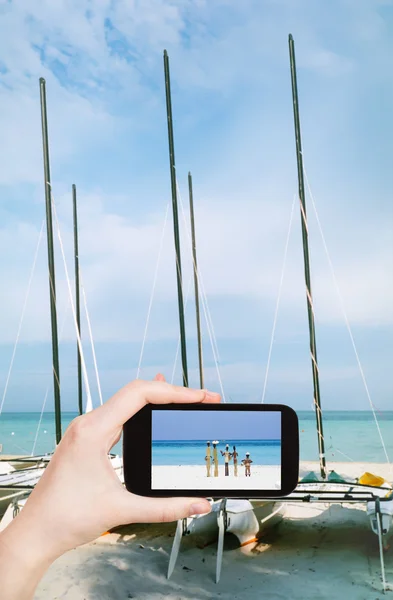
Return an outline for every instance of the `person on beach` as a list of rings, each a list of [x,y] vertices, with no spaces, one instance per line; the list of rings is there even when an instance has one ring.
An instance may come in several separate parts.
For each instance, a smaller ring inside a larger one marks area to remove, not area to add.
[[[217,441],[213,441],[213,452],[214,472],[214,477],[218,477],[219,475],[219,471],[218,467],[219,465],[217,448],[216,447],[219,442]]]
[[[247,451],[246,456],[246,458],[242,460],[242,463],[245,467],[245,476],[251,476],[251,470],[250,466],[253,461],[250,459],[250,455]]]
[[[229,462],[231,459],[231,454],[229,451],[229,446],[227,443],[225,451],[221,451],[221,455],[225,457],[224,459],[225,463],[225,476],[229,476]]]
[[[142,497],[129,493],[120,482],[108,459],[109,450],[120,440],[123,424],[147,404],[188,403],[220,403],[220,395],[208,391],[184,388],[166,383],[161,374],[151,382],[137,380],[128,384],[100,407],[73,420],[63,436],[42,476],[29,497],[23,509],[0,534],[0,566],[1,600],[32,600],[37,586],[44,574],[54,561],[66,552],[96,539],[105,532],[123,524],[170,522],[194,515],[210,512],[211,506],[205,498],[164,498]],[[61,596],[67,590],[58,590],[57,596]]]
[[[211,475],[210,473],[211,469],[211,454],[210,441],[207,441],[207,446],[205,459],[207,472],[207,477],[210,477]]]
[[[234,476],[237,477],[238,475],[238,454],[236,450],[236,446],[233,446],[233,451],[230,456],[233,458],[234,470]]]

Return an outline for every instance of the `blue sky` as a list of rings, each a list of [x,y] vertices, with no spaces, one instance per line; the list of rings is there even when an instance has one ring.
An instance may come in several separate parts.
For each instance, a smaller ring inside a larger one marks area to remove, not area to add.
[[[0,391],[4,389],[44,210],[44,199],[38,77],[46,77],[53,191],[69,266],[72,274],[72,183],[77,184],[79,204],[80,258],[104,398],[136,375],[170,188],[162,52],[168,50],[171,68],[177,173],[187,223],[187,171],[193,173],[199,263],[219,351],[219,371],[227,401],[257,401],[261,399],[293,197],[297,189],[287,37],[290,31],[295,38],[305,167],[371,398],[377,409],[392,408],[393,312],[393,204],[391,200],[393,141],[393,72],[391,68],[393,11],[392,0],[335,0],[324,4],[306,0],[218,0],[155,0],[128,2],[102,0],[32,1],[28,3],[8,2],[0,6],[0,161],[0,276],[3,283],[0,298]],[[307,195],[311,262],[323,409],[369,409],[369,403],[333,281],[311,201]],[[300,410],[313,406],[299,211],[296,203],[265,400],[286,403]],[[51,384],[50,325],[45,240],[42,241],[3,410],[40,410],[47,386]],[[169,212],[140,376],[149,379],[159,370],[171,379],[176,352],[178,329],[172,223]],[[67,311],[61,344],[62,405],[66,411],[76,408],[76,352],[72,319]],[[195,320],[192,293],[186,310],[191,385],[198,385]],[[204,355],[207,386],[220,391],[218,375],[203,314]],[[57,242],[56,258],[59,322],[63,322],[68,293]],[[184,288],[191,277],[190,249],[181,211]],[[87,363],[95,404],[97,395],[85,316],[82,325]],[[173,380],[182,382],[179,362]],[[54,409],[51,395],[47,409]]]
[[[152,411],[152,435],[153,441],[188,440],[216,440],[220,441],[225,440],[230,444],[232,440],[254,440],[281,439],[281,413],[240,411],[232,412],[210,411],[206,413],[198,411]]]

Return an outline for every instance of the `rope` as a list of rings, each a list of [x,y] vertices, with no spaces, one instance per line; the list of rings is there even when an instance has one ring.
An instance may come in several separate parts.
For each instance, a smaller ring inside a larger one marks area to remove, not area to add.
[[[84,304],[89,334],[92,352],[95,372],[97,383],[98,392],[101,406],[103,404],[103,400],[101,387],[99,374],[97,362],[96,357],[95,348],[92,331],[90,319],[87,305],[87,301],[85,291],[82,280],[81,271],[79,268],[80,282]]]
[[[279,286],[278,294],[274,317],[273,326],[269,349],[264,384],[262,398],[261,403],[264,403],[266,392],[267,383],[271,359],[273,345],[274,341],[277,322],[279,308],[284,278],[286,266],[290,237],[292,226],[294,211],[296,200],[296,194],[293,199],[288,230],[285,247],[283,264]]]
[[[56,223],[57,227],[57,231],[66,277],[72,311],[78,345],[81,357],[81,362],[83,375],[87,398],[85,413],[89,412],[93,409],[89,383],[81,340],[79,333],[76,315],[70,281],[64,250],[56,208],[52,194],[51,195],[51,199]]]
[[[318,214],[316,206],[309,182],[306,171],[304,168],[304,172],[307,186],[314,210],[319,229],[326,254],[333,279],[338,297],[344,317],[346,325],[350,338],[366,393],[373,415],[387,463],[390,465],[390,460],[379,424],[374,406],[371,397],[368,386],[357,349],[347,314],[336,276],[334,268],[328,249],[326,241]]]
[[[153,301],[155,294],[157,280],[158,276],[159,266],[160,265],[164,239],[168,216],[169,206],[169,202],[168,202],[165,215],[164,224],[162,230],[157,261],[155,271],[148,309],[142,344],[136,376],[136,379],[138,379],[140,374],[144,351],[150,319]]]
[[[211,315],[207,300],[207,296],[203,280],[202,274],[195,264],[195,262],[192,258],[193,267],[195,271],[197,277],[198,283],[202,293],[202,303],[205,302],[205,306],[204,310],[206,322],[209,330],[209,326],[212,333],[211,338],[211,342],[214,346],[214,350],[216,354],[218,364],[220,364],[219,353],[215,332]],[[180,190],[177,180],[176,182],[179,198],[181,204],[182,214],[187,234],[189,248],[191,249],[191,256],[193,256],[192,249],[192,242],[191,237],[189,231],[189,227],[185,215],[184,207]]]
[[[35,271],[38,254],[42,238],[44,226],[45,221],[43,220],[41,227],[30,274],[27,288],[23,306],[18,328],[15,342],[12,355],[5,386],[3,393],[2,400],[0,406],[0,416],[2,412],[8,388],[17,348],[23,323],[24,318],[31,287],[32,282]]]
[[[38,439],[39,432],[41,427],[43,416],[50,388],[50,384],[48,383],[40,416],[39,422],[37,428],[34,442],[33,447],[31,452],[31,456],[34,455]],[[59,344],[62,340],[63,334],[66,321],[68,313],[69,305],[69,299],[67,302],[63,319],[61,326],[59,340]]]
[[[202,302],[202,306],[204,313],[212,349],[215,364],[223,401],[226,402],[224,390],[219,367],[218,354],[218,350],[216,353],[216,345],[213,340],[215,340],[215,336],[211,321],[209,323],[207,298],[202,279],[200,275],[200,270],[195,263],[194,259],[192,258],[193,267],[199,282],[201,283],[202,294],[201,298]],[[180,190],[177,180],[176,182],[181,209],[187,235],[188,244],[192,257],[192,243],[186,218]]]

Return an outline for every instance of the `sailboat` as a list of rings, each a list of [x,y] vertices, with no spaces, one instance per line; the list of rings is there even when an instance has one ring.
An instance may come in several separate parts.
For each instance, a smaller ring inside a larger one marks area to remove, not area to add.
[[[46,220],[49,276],[52,346],[53,372],[55,408],[56,441],[57,445],[61,438],[60,395],[60,385],[58,343],[55,274],[54,263],[51,193],[48,134],[46,104],[46,88],[45,81],[42,77],[39,82],[40,86],[41,120],[43,147],[44,173],[46,209]],[[18,499],[29,494],[36,484],[44,471],[43,467],[38,466],[20,470],[16,470],[11,463],[3,463],[3,467],[7,472],[0,475],[0,493],[3,498],[3,503],[10,498]]]
[[[277,498],[278,505],[277,512],[288,502],[357,503],[365,503],[372,530],[378,536],[383,590],[387,590],[383,551],[388,547],[387,542],[389,537],[393,532],[393,494],[392,485],[380,477],[367,473],[360,475],[356,480],[327,469],[324,438],[315,332],[314,312],[311,285],[307,220],[299,111],[294,43],[293,37],[289,34],[289,47],[295,132],[299,195],[301,214],[302,235],[310,345],[317,435],[319,454],[320,474],[311,472],[303,476],[294,492],[285,498]],[[209,528],[212,539],[216,519],[218,528],[218,539],[216,577],[216,583],[220,579],[224,533],[231,531],[238,534],[243,522],[234,515],[247,515],[247,526],[252,518],[252,512],[256,515],[256,504],[260,503],[263,508],[268,504],[262,499],[250,502],[253,511],[242,513],[242,507],[237,514],[235,501],[223,500],[216,502],[212,501],[212,512],[205,516],[200,515],[178,522],[168,569],[168,577],[173,572],[182,537],[190,533],[200,534]],[[271,511],[268,519],[273,517],[275,511]],[[261,526],[255,523],[256,530]],[[202,524],[206,524],[205,530]]]
[[[209,499],[211,506],[211,512],[206,515],[199,515],[183,519],[178,521],[170,558],[167,577],[170,577],[175,566],[182,538],[192,535],[200,545],[204,545],[217,539],[222,547],[224,532],[232,532],[238,539],[241,546],[256,541],[262,530],[277,524],[281,519],[285,506],[278,501],[233,499],[217,500]],[[178,292],[178,301],[183,379],[183,385],[188,386],[188,379],[182,284],[180,241],[178,219],[177,192],[171,95],[169,64],[169,58],[166,49],[164,55],[164,64],[168,133],[170,168],[174,230]],[[196,256],[195,229],[193,202],[192,176],[190,172],[188,178],[191,224],[192,247],[197,325],[200,384],[203,388],[202,348],[200,324],[198,283],[199,277]],[[217,582],[220,575],[222,553],[219,552],[217,564]]]
[[[59,363],[57,322],[55,272],[53,243],[52,198],[50,176],[48,132],[46,101],[46,84],[44,79],[40,77],[40,93],[44,166],[46,210],[48,257],[51,317],[52,347],[55,406],[56,444],[61,441],[61,416]],[[0,516],[5,513],[0,523],[0,530],[4,529],[23,507],[29,495],[39,480],[53,453],[42,456],[34,457],[25,457],[0,463]],[[77,227],[76,188],[73,184],[74,246],[75,272],[76,284],[76,306],[75,319],[78,348],[78,383],[79,409],[80,415],[93,409],[87,381],[87,375],[84,364],[80,336],[80,306],[79,283],[79,259]],[[119,456],[111,454],[108,457],[120,480],[123,481],[123,469],[122,460]],[[85,381],[87,388],[88,396],[85,411],[82,405],[82,366],[84,367]],[[69,284],[68,272],[66,268],[67,280]],[[65,257],[63,253],[64,264],[66,269]]]
[[[318,363],[317,358],[313,301],[311,287],[307,218],[305,196],[304,173],[301,135],[294,41],[292,35],[289,35],[289,48],[295,133],[298,175],[298,187],[300,204],[306,289],[313,382],[320,469],[320,475],[312,472],[303,477],[294,493],[290,495],[289,499],[302,499],[306,501],[308,497],[327,501],[368,500],[366,507],[372,529],[379,537],[380,545],[387,548],[387,539],[393,532],[393,494],[392,485],[383,479],[372,474],[366,473],[355,479],[342,476],[332,471],[328,474],[327,470],[323,429],[323,415],[321,407]]]

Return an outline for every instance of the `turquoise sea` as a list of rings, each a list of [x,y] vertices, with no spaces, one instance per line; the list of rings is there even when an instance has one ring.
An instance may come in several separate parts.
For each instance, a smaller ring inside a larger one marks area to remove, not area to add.
[[[155,441],[152,445],[152,464],[157,466],[162,465],[205,465],[204,459],[206,454],[206,440],[180,440],[176,441]],[[218,447],[218,454],[221,464],[223,460],[220,450],[224,451],[227,442],[231,453],[234,445],[239,455],[238,460],[239,465],[242,459],[246,458],[246,452],[250,452],[250,457],[255,464],[270,465],[277,465],[281,464],[281,440],[250,440],[233,439],[229,440],[220,440]]]
[[[367,411],[324,411],[324,434],[328,460],[344,462],[348,460],[376,462],[386,462],[386,457],[383,451],[379,434],[372,413]],[[0,443],[3,447],[2,452],[6,454],[32,454],[34,442],[40,417],[39,413],[18,413],[4,412],[0,417]],[[298,411],[300,427],[300,455],[302,460],[317,460],[318,454],[315,415],[312,411]],[[44,414],[38,433],[34,454],[50,452],[55,448],[55,433],[54,414],[49,412]],[[393,462],[393,411],[378,411],[377,417],[379,425],[387,450],[391,462]],[[62,417],[63,432],[76,414],[76,413],[64,413]],[[113,450],[121,455],[121,442]]]

